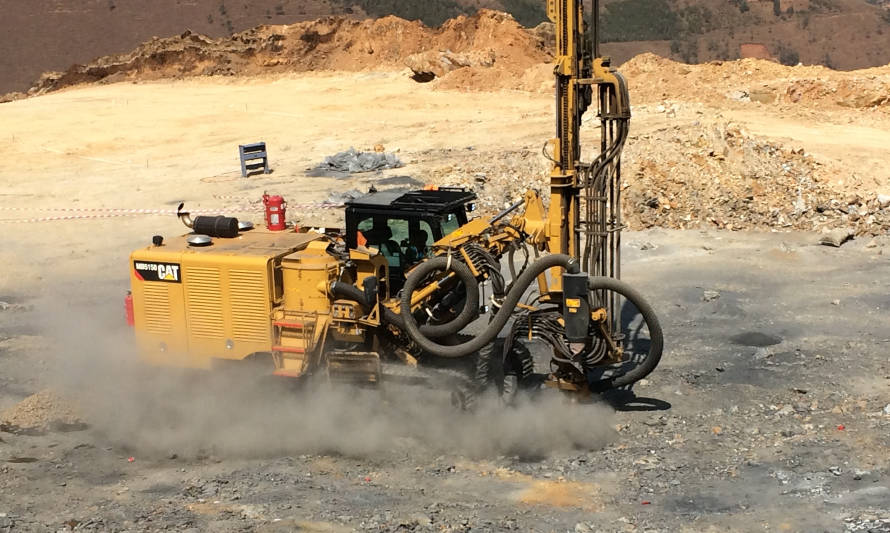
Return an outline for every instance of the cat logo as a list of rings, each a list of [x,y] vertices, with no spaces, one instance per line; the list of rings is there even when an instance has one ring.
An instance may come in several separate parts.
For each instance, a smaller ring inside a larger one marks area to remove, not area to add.
[[[181,268],[180,264],[138,261],[134,261],[134,268],[136,278],[142,281],[156,281],[172,283],[181,283]]]
[[[170,265],[158,264],[158,277],[166,281],[178,281],[179,273],[179,265]]]

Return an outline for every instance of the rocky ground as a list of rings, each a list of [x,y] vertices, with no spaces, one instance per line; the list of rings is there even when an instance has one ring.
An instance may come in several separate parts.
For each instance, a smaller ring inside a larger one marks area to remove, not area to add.
[[[886,237],[871,245],[858,241],[837,249],[814,244],[815,235],[651,230],[626,234],[626,278],[657,306],[666,333],[666,355],[660,368],[632,391],[606,396],[593,405],[564,404],[554,394],[513,410],[484,409],[472,414],[449,413],[447,397],[428,391],[347,394],[349,401],[332,401],[323,417],[313,417],[313,391],[275,391],[266,415],[250,394],[202,384],[141,407],[148,391],[171,393],[126,379],[103,364],[61,381],[72,398],[80,398],[89,428],[31,434],[0,432],[0,527],[13,531],[101,530],[310,531],[890,531],[890,454],[890,412],[887,311],[890,301],[880,289],[889,272]],[[34,343],[34,328],[42,303],[33,308],[4,312],[0,358],[2,405],[12,405],[57,373],[33,371],[60,363]],[[63,356],[88,361],[79,340],[69,340]],[[116,399],[99,411],[90,407],[91,389]],[[72,310],[91,303],[93,298],[82,294],[68,300]],[[422,421],[436,413],[436,424]],[[547,443],[546,450],[526,444]]]

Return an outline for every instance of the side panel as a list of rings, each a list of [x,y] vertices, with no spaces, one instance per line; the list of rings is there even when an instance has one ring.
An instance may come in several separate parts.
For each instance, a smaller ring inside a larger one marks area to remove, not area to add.
[[[136,251],[130,257],[131,292],[133,296],[135,337],[143,359],[150,363],[161,365],[191,366],[188,356],[188,332],[186,322],[184,289],[181,269],[176,267],[181,265],[181,252],[169,252],[162,249],[150,248]]]
[[[183,281],[187,321],[189,333],[188,345],[189,357],[200,366],[208,366],[211,358],[242,359],[253,353],[271,351],[272,341],[271,306],[272,293],[269,261],[265,257],[253,256],[194,254],[183,254]]]

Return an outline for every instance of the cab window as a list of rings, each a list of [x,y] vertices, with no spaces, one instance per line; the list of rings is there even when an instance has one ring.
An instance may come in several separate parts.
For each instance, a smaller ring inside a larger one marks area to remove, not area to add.
[[[406,267],[412,265],[430,256],[432,245],[435,240],[432,228],[428,221],[413,219],[410,228],[409,237],[401,242],[406,262]]]
[[[386,257],[390,267],[400,267],[402,263],[402,251],[398,243],[401,238],[408,235],[408,224],[406,220],[388,219],[384,216],[376,216],[363,219],[357,224],[357,229],[365,240],[368,247],[377,248]]]
[[[447,236],[460,227],[460,222],[456,214],[452,213],[448,213],[443,217],[442,221],[442,225],[443,237]]]
[[[429,250],[432,246],[435,241],[434,234],[432,228],[428,222],[423,220],[419,222],[419,229],[426,234],[426,238],[424,243],[427,250]],[[420,234],[417,238],[422,238],[424,234]]]

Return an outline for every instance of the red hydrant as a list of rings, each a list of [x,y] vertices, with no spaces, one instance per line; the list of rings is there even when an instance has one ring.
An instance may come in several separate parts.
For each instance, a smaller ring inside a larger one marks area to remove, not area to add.
[[[285,219],[286,209],[286,203],[282,196],[278,195],[273,195],[263,194],[263,201],[265,208],[265,220],[267,228],[271,231],[281,231],[286,229],[286,223]]]

